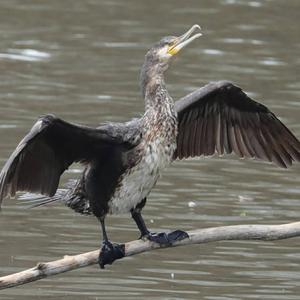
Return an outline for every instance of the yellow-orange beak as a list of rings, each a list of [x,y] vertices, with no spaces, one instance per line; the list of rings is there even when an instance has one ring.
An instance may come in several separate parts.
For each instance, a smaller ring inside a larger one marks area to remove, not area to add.
[[[173,55],[177,54],[180,50],[197,38],[203,35],[201,34],[203,33],[199,32],[194,35],[191,35],[197,30],[201,30],[201,28],[199,25],[195,24],[185,33],[181,36],[176,39],[175,40],[173,44],[169,46],[168,53],[168,54]]]

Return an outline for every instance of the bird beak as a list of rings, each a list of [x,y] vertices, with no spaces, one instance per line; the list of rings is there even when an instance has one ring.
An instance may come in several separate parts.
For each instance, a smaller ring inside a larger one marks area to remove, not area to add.
[[[199,25],[195,24],[185,33],[181,36],[175,39],[175,40],[172,45],[170,45],[168,50],[168,54],[173,55],[177,54],[180,50],[197,38],[203,35],[200,32],[194,35],[192,35],[197,29],[201,30],[201,28]]]

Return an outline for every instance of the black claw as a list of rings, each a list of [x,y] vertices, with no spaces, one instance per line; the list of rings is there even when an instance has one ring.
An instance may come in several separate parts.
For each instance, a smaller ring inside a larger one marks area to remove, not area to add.
[[[147,239],[154,242],[159,244],[162,245],[169,245],[170,243],[168,238],[168,234],[164,232],[159,232],[161,233],[150,233],[147,235]]]
[[[114,244],[108,241],[104,241],[103,244],[103,245],[99,254],[99,260],[98,262],[101,269],[105,269],[104,268],[106,264],[111,264],[117,259],[123,258],[125,255],[125,249],[124,244],[118,244],[114,243]]]
[[[148,240],[152,241],[161,245],[170,245],[177,241],[179,241],[189,237],[189,236],[185,231],[179,230],[175,230],[175,231],[168,233],[163,232],[157,233],[150,233],[146,236]]]
[[[180,230],[176,230],[172,232],[171,232],[168,234],[168,238],[171,242],[172,243],[176,241],[178,241],[182,240],[186,238],[189,238],[189,234],[188,236],[187,232]]]

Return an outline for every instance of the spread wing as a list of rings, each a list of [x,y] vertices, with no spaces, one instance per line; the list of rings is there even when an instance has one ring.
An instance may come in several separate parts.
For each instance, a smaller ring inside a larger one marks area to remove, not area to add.
[[[300,142],[280,120],[266,107],[249,98],[240,88],[227,81],[221,81],[219,82],[211,83],[196,91],[188,95],[175,103],[175,108],[178,114],[178,125],[177,148],[175,154],[175,158],[181,159],[194,156],[230,153],[234,152],[240,157],[249,157],[262,159],[268,161],[273,162],[279,166],[285,168],[291,165],[295,161],[300,161]]]
[[[54,195],[57,189],[61,174],[74,162],[79,162],[88,161],[98,156],[108,152],[117,145],[124,146],[120,137],[112,137],[105,129],[105,127],[93,128],[72,124],[59,119],[52,115],[48,115],[39,119],[34,125],[28,134],[23,138],[4,166],[0,175],[0,207],[4,198],[8,196],[14,196],[17,191],[24,191],[35,192],[50,196]]]

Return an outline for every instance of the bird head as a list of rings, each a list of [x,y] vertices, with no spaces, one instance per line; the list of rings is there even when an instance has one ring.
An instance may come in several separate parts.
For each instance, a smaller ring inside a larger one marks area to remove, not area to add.
[[[162,80],[162,75],[168,68],[170,60],[182,49],[189,44],[194,40],[202,35],[200,32],[196,33],[194,32],[201,29],[199,25],[193,25],[187,32],[182,35],[178,37],[174,36],[168,36],[163,38],[157,43],[147,52],[143,66],[141,70],[140,81],[141,89],[144,96],[145,96],[147,86],[151,86],[157,82]]]
[[[202,32],[194,33],[198,30],[202,30],[200,26],[196,24],[191,27],[188,31],[179,37],[175,36],[168,36],[164,37],[149,50],[146,56],[148,56],[154,62],[158,63],[162,65],[168,64],[171,58],[175,56],[182,49],[189,44],[194,40],[202,35]]]

